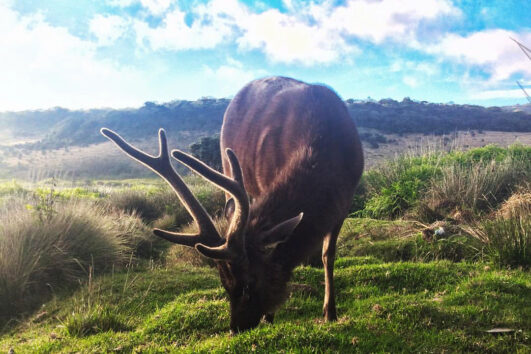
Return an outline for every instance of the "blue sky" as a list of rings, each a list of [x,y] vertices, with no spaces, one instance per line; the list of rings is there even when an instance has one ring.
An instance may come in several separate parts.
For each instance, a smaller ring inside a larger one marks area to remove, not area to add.
[[[531,62],[510,38],[514,38],[531,48],[531,1],[397,0],[366,0],[322,1],[281,0],[267,2],[235,0],[0,0],[0,107],[0,111],[49,108],[57,105],[70,108],[119,107],[137,107],[148,101],[164,102],[176,99],[195,99],[206,96],[231,97],[250,80],[269,75],[290,76],[304,81],[325,83],[335,89],[344,99],[391,98],[400,100],[405,96],[418,100],[493,105],[526,104],[525,97],[516,84],[516,79],[531,92]]]

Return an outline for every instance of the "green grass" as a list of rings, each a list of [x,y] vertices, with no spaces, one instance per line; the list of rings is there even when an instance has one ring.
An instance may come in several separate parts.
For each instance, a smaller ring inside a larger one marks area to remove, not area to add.
[[[323,271],[309,267],[300,267],[295,272],[292,282],[309,285],[305,287],[294,287],[287,302],[278,312],[273,325],[263,323],[256,329],[234,336],[229,335],[229,314],[226,296],[219,284],[215,270],[201,267],[142,268],[99,278],[73,295],[61,296],[43,306],[40,315],[11,329],[0,338],[0,350],[5,352],[12,348],[17,352],[103,352],[107,351],[194,352],[229,352],[240,351],[275,352],[279,351],[336,352],[439,352],[444,351],[525,352],[530,344],[531,324],[531,275],[521,270],[495,270],[480,264],[441,262],[419,263],[383,263],[369,257],[348,257],[337,260],[336,280],[339,321],[325,324],[321,319]],[[484,332],[495,327],[513,328],[515,333],[497,336]],[[87,310],[87,302],[92,302],[91,310]]]
[[[276,315],[274,325],[263,323],[253,330],[233,336],[229,334],[229,306],[215,270],[192,249],[155,241],[150,236],[152,226],[192,233],[196,226],[188,224],[190,217],[163,181],[149,179],[76,182],[49,180],[35,184],[7,181],[0,183],[0,218],[0,309],[17,310],[12,304],[19,304],[26,314],[11,313],[6,324],[0,326],[0,353],[12,348],[17,352],[250,352],[528,352],[531,344],[531,275],[529,271],[529,175],[531,171],[531,148],[517,145],[508,148],[488,147],[468,151],[430,152],[421,156],[403,156],[366,173],[359,193],[353,202],[354,217],[347,218],[340,233],[335,274],[339,321],[325,324],[321,318],[323,294],[323,270],[318,268],[298,267],[294,273],[289,298]],[[219,216],[223,207],[224,193],[196,176],[188,176],[185,181],[212,216]],[[510,334],[492,335],[485,331],[497,327],[513,328]],[[223,220],[215,218],[219,228],[223,229]],[[20,303],[30,300],[32,306],[24,307]]]
[[[473,262],[482,258],[485,245],[475,237],[462,233],[450,224],[446,230],[446,236],[436,238],[433,234],[431,239],[425,239],[420,230],[424,228],[422,224],[412,221],[397,220],[391,221],[366,218],[347,218],[340,233],[337,246],[339,256],[346,257],[371,257],[386,262],[394,262],[409,261],[424,262],[436,260],[466,261]],[[427,231],[432,234],[432,230]]]
[[[421,202],[431,204],[436,209],[458,207],[471,209],[475,212],[481,212],[500,203],[509,196],[512,189],[529,180],[531,173],[531,147],[519,145],[503,148],[491,145],[486,147],[463,151],[455,150],[448,153],[436,150],[425,152],[420,155],[401,155],[365,173],[352,209],[355,214],[367,217],[392,219],[401,216],[418,207]]]

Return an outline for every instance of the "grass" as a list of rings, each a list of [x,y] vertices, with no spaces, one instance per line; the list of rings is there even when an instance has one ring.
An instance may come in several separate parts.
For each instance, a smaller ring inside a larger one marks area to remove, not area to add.
[[[98,274],[114,267],[118,267],[126,263],[130,254],[142,250],[145,254],[151,237],[150,232],[135,216],[123,213],[110,214],[104,209],[92,204],[71,202],[50,208],[35,210],[28,210],[21,205],[12,207],[0,213],[0,304],[0,320],[4,321],[14,314],[21,314],[36,307],[59,289],[78,283],[80,278],[85,278],[91,266]]]
[[[456,207],[470,209],[474,212],[480,212],[497,205],[508,197],[513,189],[529,180],[531,173],[531,147],[514,145],[508,148],[490,146],[464,151],[457,150],[447,153],[437,150],[428,150],[419,155],[413,154],[399,156],[365,173],[360,191],[352,211],[358,215],[374,218],[396,218],[417,207],[421,203],[428,204],[432,209],[449,209]],[[435,210],[435,214],[441,211]]]
[[[10,286],[0,286],[0,305],[11,311],[9,324],[0,327],[0,351],[33,352],[265,352],[529,352],[531,330],[530,219],[529,175],[531,171],[531,148],[517,145],[505,149],[492,146],[468,151],[428,152],[422,155],[402,156],[365,174],[360,192],[353,202],[353,213],[345,221],[339,237],[335,275],[339,320],[333,324],[321,321],[324,276],[321,268],[300,267],[295,270],[288,300],[276,315],[274,325],[263,323],[253,330],[234,336],[229,335],[229,305],[215,270],[193,249],[169,245],[149,237],[152,226],[191,233],[195,228],[185,210],[162,182],[153,180],[95,181],[81,185],[52,180],[34,186],[12,181],[0,184],[0,194],[4,207],[0,238],[0,281]],[[196,196],[213,216],[219,216],[223,207],[224,193],[197,177],[185,177]],[[511,328],[509,334],[493,335],[485,331],[497,327]],[[12,303],[25,311],[25,316],[14,316]],[[217,228],[224,229],[223,219],[216,218]],[[113,240],[118,242],[115,247],[104,244]]]
[[[522,270],[495,270],[484,265],[446,262],[414,263],[381,263],[368,258],[348,257],[339,259],[336,274],[339,320],[334,323],[323,323],[320,317],[323,292],[322,286],[323,270],[302,266],[295,271],[293,282],[309,285],[305,287],[294,287],[288,301],[277,314],[274,325],[262,324],[257,328],[236,336],[229,335],[228,303],[214,270],[208,268],[184,266],[143,269],[101,277],[95,280],[91,291],[87,286],[72,296],[60,297],[42,307],[43,313],[0,338],[0,351],[8,351],[11,347],[17,352],[102,352],[109,351],[128,352],[135,351],[168,352],[222,352],[247,351],[270,352],[285,351],[372,352],[434,352],[447,351],[524,352],[530,343],[531,327],[531,276]],[[91,292],[98,292],[93,308],[99,310],[80,315],[79,299]],[[514,329],[512,334],[496,336],[484,332],[494,327],[506,327]]]
[[[450,224],[438,223],[432,229],[418,222],[399,220],[391,221],[366,218],[346,218],[338,240],[338,254],[343,257],[354,256],[359,257],[363,256],[370,257],[386,262],[396,262],[407,261],[424,262],[436,260],[467,261],[472,262],[482,258],[484,245],[481,241]],[[442,224],[447,230],[444,236],[438,237],[434,235],[433,229],[439,228]],[[426,234],[431,237],[426,239]]]

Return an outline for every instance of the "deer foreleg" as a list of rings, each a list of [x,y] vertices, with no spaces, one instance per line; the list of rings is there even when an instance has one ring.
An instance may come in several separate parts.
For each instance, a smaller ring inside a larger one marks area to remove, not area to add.
[[[335,296],[333,276],[334,264],[336,248],[336,243],[340,228],[341,228],[341,224],[325,236],[323,243],[322,258],[325,274],[325,294],[323,308],[323,316],[326,321],[335,321],[337,318],[335,300]]]

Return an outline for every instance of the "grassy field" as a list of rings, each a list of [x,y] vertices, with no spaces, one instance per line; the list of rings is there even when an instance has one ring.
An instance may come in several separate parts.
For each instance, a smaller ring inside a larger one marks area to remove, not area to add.
[[[116,180],[72,182],[51,179],[32,184],[9,180],[0,183],[0,352],[140,352],[473,352],[531,352],[531,191],[531,147],[518,145],[507,148],[489,147],[465,151],[440,152],[403,156],[367,171],[339,237],[335,276],[339,321],[324,324],[321,317],[324,274],[321,268],[302,266],[296,269],[290,285],[290,296],[275,317],[275,324],[262,323],[258,328],[234,336],[229,333],[229,305],[215,269],[192,250],[163,243],[151,236],[151,227],[184,228],[191,218],[160,180]],[[219,217],[224,201],[223,193],[192,175],[186,181],[211,214]],[[508,328],[505,334],[493,334],[486,331],[497,328]]]
[[[109,142],[76,147],[42,150],[31,150],[16,146],[0,146],[0,178],[14,176],[24,179],[37,179],[58,176],[65,178],[105,178],[109,176],[139,177],[154,176],[151,172],[125,156]],[[493,144],[501,146],[507,146],[517,142],[526,145],[531,145],[531,133],[521,132],[499,132],[495,131],[473,132],[457,132],[453,134],[441,136],[429,136],[421,134],[384,134],[379,131],[371,129],[360,129],[361,132],[377,133],[385,137],[387,143],[380,143],[378,147],[373,147],[369,144],[364,144],[364,149],[367,166],[372,167],[383,161],[413,149],[428,145],[432,145],[448,149],[452,147],[473,148]],[[175,136],[170,136],[169,146],[187,150],[189,145],[199,140],[205,133],[188,132]],[[158,145],[155,135],[144,141],[135,142],[139,148],[150,153],[154,153]]]

